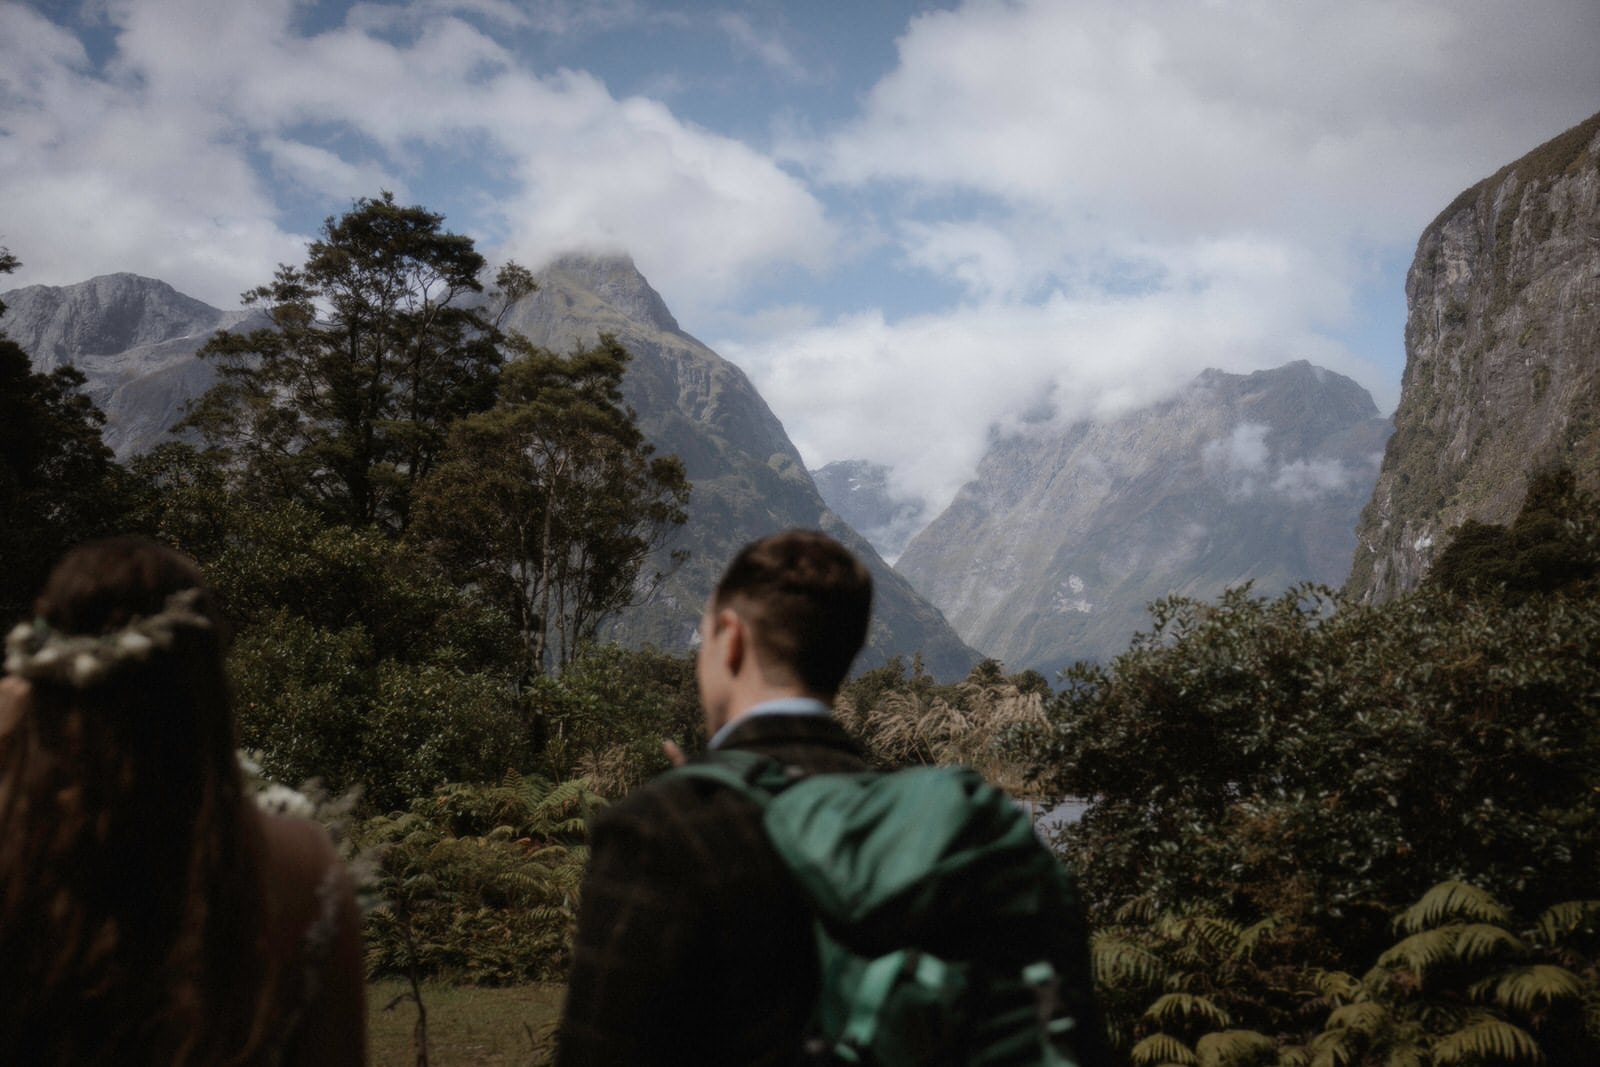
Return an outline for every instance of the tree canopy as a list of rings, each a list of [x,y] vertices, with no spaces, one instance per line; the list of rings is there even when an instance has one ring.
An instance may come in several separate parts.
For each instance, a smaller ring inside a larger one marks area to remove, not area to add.
[[[505,367],[495,407],[456,422],[441,462],[419,489],[414,536],[458,582],[475,586],[515,620],[524,644],[526,670],[533,675],[567,664],[610,614],[651,591],[662,575],[640,576],[648,559],[669,531],[685,521],[689,484],[677,457],[656,457],[622,398],[621,386],[629,355],[609,334],[595,348],[563,358],[513,337],[519,356]]]
[[[341,218],[327,218],[302,267],[280,266],[273,281],[243,294],[245,305],[262,309],[269,324],[243,333],[221,331],[199,353],[216,362],[220,381],[193,407],[184,424],[228,449],[261,495],[307,503],[337,522],[401,531],[407,522],[412,487],[433,467],[452,421],[492,405],[501,356],[500,335],[480,296],[485,262],[470,238],[443,230],[443,217],[418,206],[400,206],[387,191],[375,199],[361,199]],[[513,263],[499,273],[501,307],[533,287],[530,274]]]

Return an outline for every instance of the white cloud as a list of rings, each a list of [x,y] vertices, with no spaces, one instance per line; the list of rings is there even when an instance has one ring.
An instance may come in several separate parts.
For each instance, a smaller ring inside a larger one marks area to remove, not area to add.
[[[716,15],[715,23],[737,48],[752,55],[775,72],[791,80],[804,80],[808,73],[804,65],[798,61],[779,36],[759,31],[746,14],[726,11]]]
[[[1361,380],[1385,410],[1394,406],[1398,382],[1333,338],[1353,325],[1376,258],[1406,256],[1422,226],[1462,188],[1591,112],[1600,96],[1600,8],[1584,0],[1554,0],[1531,9],[1476,0],[1321,0],[1297,5],[1250,0],[1180,5],[1149,0],[969,0],[956,9],[917,16],[899,41],[899,64],[873,87],[858,117],[831,135],[785,144],[782,153],[851,195],[874,194],[903,262],[967,293],[969,306],[893,324],[871,315],[732,350],[746,362],[812,464],[857,456],[891,464],[914,490],[941,504],[974,469],[990,430],[1047,396],[1063,416],[1113,414],[1174,391],[1206,366],[1244,372],[1303,358]],[[1323,491],[1343,474],[1310,462],[1280,472],[1281,493]],[[1237,441],[1233,462],[1266,459]]]
[[[1339,460],[1331,458],[1313,458],[1284,464],[1274,475],[1271,487],[1273,492],[1296,501],[1308,500],[1344,490],[1350,486],[1355,474]]]
[[[358,7],[343,25],[309,37],[298,30],[301,5],[291,0],[216,5],[207,0],[118,0],[107,9],[117,33],[114,59],[97,72],[73,37],[33,11],[0,5],[0,183],[7,189],[4,240],[25,263],[15,282],[71,283],[99,271],[130,270],[157,275],[198,297],[231,307],[235,293],[266,280],[274,264],[302,259],[305,236],[283,228],[278,200],[256,169],[257,152],[271,163],[272,175],[343,207],[354,196],[424,185],[430,169],[488,166],[503,188],[453,190],[459,201],[447,207],[452,229],[502,240],[505,252],[530,261],[575,245],[626,248],[681,314],[725,302],[768,268],[785,265],[823,266],[834,253],[836,234],[821,204],[801,182],[751,147],[680,120],[652,100],[614,98],[599,80],[576,71],[539,74],[459,11],[502,25],[521,18],[516,8],[488,0],[423,0],[407,6]],[[538,24],[578,15],[562,5],[542,5],[526,16]],[[640,17],[631,5],[610,5],[608,19]]]
[[[1375,377],[1372,367],[1304,325],[1292,278],[1283,279],[1276,306],[1256,306],[1249,288],[1225,276],[1207,288],[1184,286],[1125,295],[1057,293],[1036,304],[990,301],[893,323],[873,312],[754,342],[720,341],[717,349],[743,367],[774,406],[811,469],[840,459],[869,458],[894,468],[897,488],[928,503],[936,513],[973,474],[994,430],[1021,430],[1023,415],[1047,403],[1055,425],[1081,417],[1113,417],[1173,394],[1207,366],[1241,373],[1271,367],[1297,357],[1362,377]]]

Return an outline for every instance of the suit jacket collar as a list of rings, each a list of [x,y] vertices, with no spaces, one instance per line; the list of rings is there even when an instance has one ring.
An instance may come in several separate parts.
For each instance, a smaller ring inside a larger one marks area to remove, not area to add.
[[[860,756],[860,748],[843,728],[831,717],[803,715],[775,715],[771,716],[747,716],[741,719],[724,739],[721,748],[762,748],[775,745],[794,744],[818,744],[837,748]]]

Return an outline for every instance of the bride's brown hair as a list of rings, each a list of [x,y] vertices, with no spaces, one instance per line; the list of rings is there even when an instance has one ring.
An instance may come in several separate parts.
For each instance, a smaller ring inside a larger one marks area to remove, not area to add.
[[[74,548],[55,568],[36,604],[37,655],[7,664],[29,681],[8,729],[0,723],[0,1061],[20,1063],[212,1064],[249,1062],[270,1016],[264,965],[260,825],[249,809],[235,755],[235,728],[224,669],[225,622],[193,561],[147,539],[121,538]],[[49,657],[51,642],[71,650],[74,638],[107,637],[109,666],[90,677],[27,670]],[[154,618],[162,639],[153,649],[140,635]],[[182,612],[171,611],[171,597],[189,591]],[[117,659],[117,648],[141,652]]]

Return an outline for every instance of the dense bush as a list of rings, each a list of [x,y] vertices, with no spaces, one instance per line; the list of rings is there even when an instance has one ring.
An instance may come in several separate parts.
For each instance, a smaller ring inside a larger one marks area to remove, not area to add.
[[[368,917],[366,928],[368,971],[373,977],[394,974],[415,978],[441,975],[479,984],[501,984],[559,977],[565,972],[586,850],[582,845],[586,816],[600,802],[584,780],[556,783],[510,774],[497,785],[453,785],[413,802],[407,813],[375,817],[362,826],[357,843],[380,858],[377,891],[384,903]]]
[[[1374,609],[1339,604],[1327,591],[1298,590],[1270,602],[1231,592],[1214,606],[1176,599],[1156,606],[1156,626],[1107,667],[1076,666],[1050,708],[1051,728],[1037,755],[1037,771],[1053,793],[1094,798],[1084,818],[1063,840],[1102,922],[1133,897],[1148,896],[1165,910],[1209,900],[1234,917],[1270,915],[1299,929],[1318,954],[1341,966],[1368,956],[1384,941],[1389,913],[1443,879],[1474,881],[1524,911],[1580,896],[1600,880],[1600,602],[1541,597],[1517,607],[1424,594]]]

